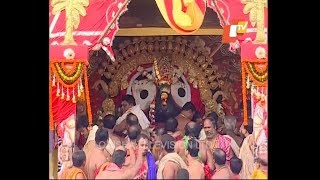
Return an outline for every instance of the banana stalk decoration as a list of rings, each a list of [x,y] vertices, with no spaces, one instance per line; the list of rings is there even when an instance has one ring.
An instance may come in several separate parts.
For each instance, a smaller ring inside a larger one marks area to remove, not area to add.
[[[241,3],[246,5],[245,6],[243,10],[243,13],[246,14],[250,13],[249,16],[251,24],[254,28],[256,24],[257,26],[257,30],[256,37],[254,41],[255,43],[264,44],[266,43],[266,39],[264,31],[264,8],[267,8],[267,0],[241,0]]]
[[[66,32],[64,42],[61,44],[66,45],[76,45],[76,43],[73,38],[73,30],[77,29],[80,22],[80,15],[84,16],[86,15],[86,11],[84,7],[87,7],[89,4],[89,0],[52,0],[51,4],[53,7],[52,13],[54,15],[63,10],[67,11],[66,12]]]

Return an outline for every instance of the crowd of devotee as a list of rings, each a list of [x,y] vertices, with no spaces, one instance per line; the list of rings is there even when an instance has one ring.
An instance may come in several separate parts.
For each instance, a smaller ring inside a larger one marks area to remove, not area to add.
[[[237,122],[237,118],[233,116],[220,117],[214,112],[202,117],[191,102],[187,102],[182,108],[180,113],[175,117],[167,117],[163,124],[152,127],[148,118],[140,108],[139,104],[135,104],[135,99],[130,95],[125,95],[122,100],[120,110],[120,114],[116,116],[111,114],[96,119],[94,124],[90,125],[86,116],[78,117],[76,121],[76,138],[74,150],[72,154],[72,165],[64,168],[58,174],[58,179],[267,179],[268,169],[268,161],[267,142],[256,147],[253,132],[254,121],[249,117],[248,125],[236,126]]]

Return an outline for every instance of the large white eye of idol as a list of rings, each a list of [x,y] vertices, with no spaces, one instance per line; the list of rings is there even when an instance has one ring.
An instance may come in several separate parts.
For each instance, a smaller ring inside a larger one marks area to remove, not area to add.
[[[155,98],[156,94],[156,86],[153,81],[149,81],[148,79],[144,79],[142,80],[135,80],[132,84],[131,88],[132,92],[133,97],[134,96],[137,105],[138,103],[143,111],[144,110],[149,109],[150,105]]]
[[[175,103],[181,107],[187,102],[191,101],[191,92],[190,87],[187,81],[184,76],[181,76],[181,79],[175,83],[171,85],[171,94]]]
[[[147,78],[143,79],[139,78],[140,76],[141,78],[141,74],[142,73],[138,72],[137,73],[133,75],[129,83],[129,88],[128,86],[126,95],[127,94],[133,95],[134,99],[135,97],[136,104],[139,104],[142,110],[146,110],[149,109],[150,105],[155,98],[156,96],[156,86],[153,81],[149,81]],[[148,67],[150,68],[145,68],[144,70],[150,73],[153,69],[153,67]],[[139,80],[137,80],[137,78],[141,79]]]

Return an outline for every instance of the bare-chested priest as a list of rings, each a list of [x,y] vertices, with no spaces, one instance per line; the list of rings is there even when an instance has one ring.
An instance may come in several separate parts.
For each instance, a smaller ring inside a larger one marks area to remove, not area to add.
[[[188,166],[189,178],[192,179],[205,179],[204,165],[201,160],[200,161],[198,157],[199,149],[199,142],[195,138],[191,138],[188,142],[187,152]]]
[[[88,179],[92,179],[94,178],[94,174],[97,168],[101,166],[104,163],[108,161],[107,153],[105,149],[108,143],[109,136],[108,131],[106,128],[101,128],[103,129],[98,129],[95,135],[95,145],[86,152],[85,152],[87,157],[86,160],[85,169]]]
[[[187,166],[182,158],[175,152],[174,153],[175,140],[171,135],[165,134],[161,136],[162,148],[162,158],[161,158],[159,163],[157,175],[157,179],[176,179],[178,170],[181,168],[187,169]]]
[[[177,119],[178,123],[177,131],[181,131],[183,135],[184,133],[184,131],[185,125],[191,121],[192,121],[193,117],[196,112],[196,110],[195,105],[190,102],[186,102],[188,103],[185,103],[180,114],[179,115],[175,117]]]
[[[143,162],[145,151],[143,148],[138,148],[137,156],[137,160],[132,146],[130,146],[130,142],[127,147],[129,149],[131,161],[135,161],[135,163],[131,164],[131,166],[124,168],[123,166],[125,162],[126,155],[126,151],[124,148],[120,149],[121,146],[119,146],[112,156],[112,163],[108,162],[103,164],[100,169],[95,178],[96,179],[133,179],[134,177],[138,172]]]

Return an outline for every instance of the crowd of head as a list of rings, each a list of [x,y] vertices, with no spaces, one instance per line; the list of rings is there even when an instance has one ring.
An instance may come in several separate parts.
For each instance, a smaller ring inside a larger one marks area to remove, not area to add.
[[[206,116],[202,117],[191,102],[186,103],[182,108],[181,112],[175,117],[168,117],[163,124],[150,129],[150,123],[144,121],[145,116],[131,95],[127,95],[122,99],[121,108],[121,113],[119,117],[109,114],[97,121],[93,126],[89,126],[88,119],[83,116],[77,118],[76,125],[76,142],[74,151],[72,157],[73,166],[63,169],[59,174],[59,178],[66,179],[77,179],[81,178],[94,179],[262,179],[267,178],[268,160],[267,143],[256,147],[253,133],[253,120],[249,118],[248,125],[237,128],[237,121],[236,117],[228,116],[221,118],[214,112],[210,113]]]

